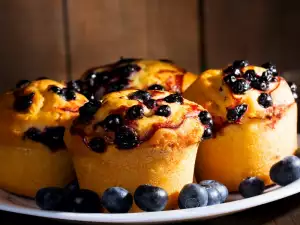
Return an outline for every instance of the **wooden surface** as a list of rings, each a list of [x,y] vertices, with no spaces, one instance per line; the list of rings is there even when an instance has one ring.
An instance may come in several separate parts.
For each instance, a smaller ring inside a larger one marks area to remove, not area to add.
[[[210,220],[204,221],[196,221],[183,224],[196,224],[219,225],[300,225],[300,194],[298,194],[293,196],[271,203],[254,208],[246,211],[231,215]],[[0,225],[22,225],[26,224],[35,225],[62,225],[73,224],[69,222],[57,221],[46,219],[3,212],[0,212]]]

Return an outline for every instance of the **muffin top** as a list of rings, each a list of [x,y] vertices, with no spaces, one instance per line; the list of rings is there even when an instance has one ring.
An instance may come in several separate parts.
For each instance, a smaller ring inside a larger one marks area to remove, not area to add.
[[[201,137],[204,139],[210,137],[212,121],[210,115],[199,105],[185,99],[178,93],[170,93],[165,91],[149,90],[151,91],[133,90],[122,90],[124,91],[114,92],[104,96],[102,104],[99,102],[91,101],[80,108],[80,116],[74,121],[70,131],[71,134],[80,136],[87,147],[97,152],[104,152],[109,145],[121,150],[126,149],[133,149],[141,145],[154,147],[161,147],[167,145],[172,146],[174,149],[191,145],[201,141]]]
[[[182,93],[190,84],[196,80],[197,76],[184,70],[168,60],[153,60],[129,59],[121,58],[120,60],[114,63],[93,68],[90,69],[85,72],[79,81],[76,81],[77,86],[79,86],[81,92],[89,98],[94,97],[99,100],[105,94],[125,89],[154,90],[162,90]]]
[[[294,97],[297,97],[295,84],[288,84],[283,77],[279,76],[275,65],[267,62],[260,67],[251,65],[245,60],[237,60],[224,69],[211,69],[204,72],[200,76],[187,90],[183,95],[188,99],[196,102],[202,105],[213,115],[215,124],[224,123],[240,123],[245,120],[254,118],[261,119],[271,119],[280,118],[283,114],[295,101]]]
[[[30,82],[26,80],[21,81],[17,84],[16,88],[0,96],[0,105],[1,109],[0,114],[2,119],[0,132],[3,133],[3,139],[9,135],[19,138],[21,137],[24,141],[28,139],[32,141],[39,142],[54,150],[63,147],[63,136],[65,128],[64,127],[69,121],[78,115],[79,108],[88,100],[83,95],[76,93],[72,90],[68,89],[61,83],[48,79],[43,79]]]

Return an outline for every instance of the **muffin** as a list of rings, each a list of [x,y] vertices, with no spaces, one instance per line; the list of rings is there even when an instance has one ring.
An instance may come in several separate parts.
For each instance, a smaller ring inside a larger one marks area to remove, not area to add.
[[[114,92],[104,96],[102,104],[93,101],[86,104],[80,109],[80,115],[65,134],[65,142],[72,156],[80,187],[94,191],[101,195],[108,187],[119,186],[125,188],[133,194],[138,185],[149,184],[163,188],[168,192],[169,198],[167,209],[176,208],[178,193],[185,184],[193,182],[193,176],[196,153],[201,139],[208,139],[211,133],[211,119],[206,120],[201,123],[199,119],[199,113],[206,114],[209,119],[209,114],[199,105],[184,99],[179,93],[173,94],[163,91],[122,90],[124,91]],[[132,212],[138,211],[137,207],[133,206]]]
[[[75,117],[78,116],[79,107],[83,105],[87,100],[84,96],[78,94],[71,90],[67,89],[60,83],[48,79],[44,79],[31,82],[27,81],[22,81],[17,84],[17,88],[0,96],[0,116],[2,119],[0,126],[0,188],[23,196],[34,197],[37,191],[41,188],[51,186],[61,187],[68,183],[74,177],[74,172],[70,156],[65,146],[63,138],[66,124]]]
[[[99,99],[104,95],[108,93],[125,89],[154,90],[162,90],[181,93],[191,84],[196,80],[197,76],[184,70],[168,60],[152,60],[130,59],[121,58],[120,60],[114,63],[93,68],[86,71],[81,78],[81,79],[75,82],[70,82],[69,85],[79,89],[81,92],[89,98],[94,98]]]
[[[270,63],[263,64],[261,67],[250,65],[244,60],[238,60],[224,70],[219,70],[213,69],[205,71],[184,93],[184,97],[197,103],[202,105],[211,113],[214,122],[213,131],[213,138],[200,144],[195,167],[195,172],[197,180],[208,179],[212,179],[220,181],[227,186],[230,191],[237,191],[240,183],[243,179],[252,176],[260,177],[267,185],[273,184],[269,176],[270,167],[275,163],[286,156],[293,154],[297,147],[297,105],[296,105],[293,92],[284,78],[279,76],[275,66]]]

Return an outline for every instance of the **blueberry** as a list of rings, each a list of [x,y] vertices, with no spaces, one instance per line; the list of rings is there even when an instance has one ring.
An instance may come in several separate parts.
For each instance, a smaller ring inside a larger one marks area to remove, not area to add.
[[[172,94],[164,98],[164,102],[165,101],[169,103],[178,103],[182,104],[183,102],[183,97],[178,93],[174,93],[176,94]]]
[[[61,93],[62,95],[62,88],[58,87],[54,85],[50,85],[48,89],[48,90],[60,95]]]
[[[212,138],[213,134],[212,129],[210,127],[206,127],[202,136],[203,141],[204,140]]]
[[[257,80],[257,78],[256,74],[254,70],[247,70],[244,74],[244,78],[249,81],[252,82]]]
[[[180,209],[193,208],[206,206],[208,203],[208,194],[205,188],[197,184],[192,183],[190,184],[186,184],[180,192],[179,195],[178,200],[178,204]]]
[[[235,122],[239,120],[244,114],[247,110],[248,106],[246,104],[243,104],[239,105],[233,108],[227,109],[227,120],[230,122]]]
[[[139,144],[139,139],[137,134],[136,131],[131,128],[126,126],[122,126],[117,130],[115,134],[115,138],[114,142],[119,149],[131,149],[135,147]]]
[[[56,187],[46,187],[48,188],[43,188],[39,190],[36,194],[35,199],[37,206],[41,208],[43,210],[60,211],[63,210],[65,198],[65,193],[64,189]]]
[[[131,107],[127,110],[126,115],[126,117],[130,120],[134,120],[141,119],[144,115],[144,111],[142,106],[140,105],[135,105]]]
[[[141,70],[141,67],[136,64],[127,64],[127,65],[115,68],[113,72],[117,74],[122,74],[122,75],[127,77],[128,76],[135,72],[137,72]]]
[[[123,126],[123,119],[121,115],[117,114],[111,114],[109,115],[108,115],[105,119],[103,123],[105,128],[105,129],[113,131],[116,131],[122,124]]]
[[[221,195],[218,191],[218,190],[212,187],[207,186],[207,187],[204,188],[206,189],[208,196],[208,201],[207,206],[212,205],[216,205],[222,203],[221,200]]]
[[[230,85],[231,89],[234,94],[244,94],[248,89],[249,91],[250,87],[249,82],[242,78],[240,79],[239,79],[234,82]]]
[[[249,62],[246,60],[235,60],[232,65],[234,68],[241,68],[249,65]]]
[[[164,210],[167,204],[168,200],[168,194],[164,189],[157,187],[149,185],[140,185],[136,190],[134,194],[134,200],[136,204],[141,210],[149,212],[157,211],[161,211]]]
[[[297,90],[297,85],[296,84],[292,82],[288,82],[288,84],[292,92],[296,92]]]
[[[157,104],[156,100],[152,99],[148,99],[150,100],[144,101],[144,105],[145,104],[147,108],[152,109],[156,107],[157,105]]]
[[[298,98],[298,94],[295,92],[292,93],[292,94],[295,100],[299,99]]]
[[[202,124],[206,125],[210,125],[210,127],[213,123],[212,117],[211,117],[210,113],[209,113],[206,111],[201,111],[198,116],[199,116],[199,118]]]
[[[259,79],[262,81],[269,82],[271,82],[273,78],[272,72],[268,70],[267,70],[265,71],[264,71]]]
[[[83,189],[79,189],[81,190],[76,190],[71,192],[68,196],[66,201],[65,202],[64,211],[70,212],[85,213],[99,213],[101,208],[101,201],[97,193],[94,192],[89,190]]]
[[[298,157],[294,156],[289,156],[276,163],[271,167],[270,174],[271,180],[276,183],[282,186],[284,186],[289,184],[300,178],[300,160]]]
[[[251,87],[253,87],[253,88],[258,90],[265,91],[269,89],[269,82],[265,81],[261,81],[259,78],[258,80],[251,82]]]
[[[241,74],[241,72],[239,68],[235,68],[232,66],[230,66],[228,67],[222,71],[226,74],[232,74],[236,76],[242,75]]]
[[[265,108],[267,108],[273,105],[272,97],[269,94],[265,93],[261,93],[257,100],[260,105]]]
[[[273,76],[277,76],[278,74],[277,70],[275,65],[269,62],[265,63],[260,66],[267,69],[270,71],[271,71],[271,72]]]
[[[81,92],[82,86],[83,86],[83,82],[81,80],[78,80],[74,81],[69,81],[67,84],[67,88],[70,89],[75,90],[77,92]]]
[[[153,84],[155,85],[150,85],[152,86],[148,87],[148,90],[159,90],[163,91],[166,89],[161,85],[157,84]]]
[[[253,197],[258,195],[262,194],[265,188],[265,184],[264,183],[260,178],[254,177],[248,177],[240,183],[239,187],[239,191],[241,195],[245,198]]]
[[[129,99],[139,100],[146,101],[150,99],[151,97],[150,93],[145,91],[139,90],[129,95]]]
[[[74,179],[74,180],[70,182],[70,183],[65,186],[65,190],[69,191],[73,192],[71,191],[76,191],[80,189],[80,188],[79,184],[78,179]]]
[[[26,131],[24,133],[24,138],[27,138],[32,140],[38,142],[41,140],[41,134],[42,132],[38,129],[33,127],[31,128],[30,128]]]
[[[16,84],[16,88],[23,88],[30,84],[31,82],[28,80],[21,80]]]
[[[67,101],[75,100],[76,98],[76,93],[73,89],[69,89],[65,88],[64,90],[63,88],[63,92],[62,94]]]
[[[110,84],[109,85],[106,91],[106,93],[109,93],[119,91],[125,88],[128,83],[128,81],[126,80],[119,80],[121,81],[114,82]]]
[[[95,137],[91,139],[88,144],[89,148],[93,151],[97,153],[102,153],[106,151],[106,143],[104,139],[100,137]]]
[[[113,213],[126,213],[131,209],[133,202],[133,196],[125,189],[121,187],[111,187],[104,191],[103,196],[102,194],[101,202],[103,206],[108,212]]]
[[[90,101],[86,103],[81,107],[79,109],[79,114],[81,119],[86,118],[86,119],[90,119],[97,111],[101,106],[101,103],[98,101]]]
[[[95,93],[89,90],[82,90],[81,93],[83,95],[90,101],[95,101],[96,97],[95,99]]]
[[[30,107],[33,102],[33,98],[35,94],[34,92],[31,93],[27,95],[17,96],[15,96],[14,106],[13,104],[13,106],[16,111],[21,112],[27,111],[29,107]]]
[[[156,110],[155,115],[167,117],[171,115],[171,108],[167,105],[161,105],[163,106],[158,106],[160,107]]]
[[[236,82],[237,78],[236,77],[234,74],[230,74],[228,75],[223,78],[224,82],[228,84],[232,84],[232,83]]]
[[[58,126],[56,127],[47,127],[43,133],[42,134],[42,143],[46,145],[52,150],[56,150],[61,148],[65,148],[64,137],[65,128],[62,126]]]
[[[214,188],[220,193],[221,199],[221,203],[225,202],[226,198],[227,200],[228,194],[228,190],[225,185],[222,184],[216,181],[212,180],[203,180],[205,181],[201,181],[199,184],[204,187],[209,187]]]

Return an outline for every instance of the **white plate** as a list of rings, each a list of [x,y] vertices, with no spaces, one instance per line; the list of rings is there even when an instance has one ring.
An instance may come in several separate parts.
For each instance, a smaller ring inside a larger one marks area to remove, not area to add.
[[[300,179],[293,183],[284,187],[275,186],[271,188],[268,188],[264,194],[254,197],[246,199],[242,199],[238,194],[231,194],[229,197],[228,202],[218,205],[189,209],[158,212],[133,213],[121,214],[88,214],[72,213],[45,211],[38,209],[33,200],[26,199],[6,192],[0,189],[0,210],[17,213],[54,219],[84,222],[121,223],[154,223],[195,220],[202,220],[230,214],[264,204],[284,198],[300,192]],[[300,137],[298,134],[298,144]]]

